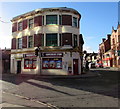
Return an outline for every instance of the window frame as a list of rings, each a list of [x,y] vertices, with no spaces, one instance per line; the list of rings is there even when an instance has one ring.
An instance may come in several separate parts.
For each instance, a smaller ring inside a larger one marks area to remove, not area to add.
[[[18,23],[18,31],[22,31],[23,29],[23,25],[22,21]]]
[[[46,25],[57,25],[58,23],[58,19],[57,15],[46,15]],[[50,17],[53,16],[57,18],[53,20],[53,18],[48,20],[47,16],[48,17]],[[49,21],[50,23],[48,23]],[[51,22],[52,22],[53,23],[51,23]],[[55,22],[55,23],[54,24],[54,22]]]
[[[77,41],[78,36],[75,34],[73,35],[74,47],[77,47],[78,45],[78,39]]]
[[[28,25],[29,23],[29,28],[33,28],[34,26],[34,20],[35,19],[31,18],[30,17],[29,21]],[[31,20],[32,22],[33,23],[30,22]]]
[[[42,58],[42,69],[62,69],[62,65],[62,58]],[[48,66],[49,67],[44,67],[44,65],[45,61],[49,61],[47,62]],[[58,63],[57,61],[61,61],[61,62],[59,62],[61,64],[60,67],[57,67],[57,63]],[[52,60],[54,62],[54,66],[52,68],[51,64]]]
[[[46,46],[58,46],[58,34],[56,33],[50,33],[46,34]],[[56,35],[56,39],[54,38],[55,39],[51,38],[54,36],[52,35]],[[56,40],[56,44],[53,44],[53,42],[55,42]],[[51,36],[48,36],[49,35]],[[49,37],[49,38],[48,39],[48,37]],[[52,44],[49,44],[50,43]]]
[[[77,17],[73,17],[73,27],[78,27],[78,18]]]
[[[17,47],[18,49],[22,49],[22,38],[18,38],[17,43],[18,41]]]
[[[24,59],[24,69],[36,69],[37,61],[37,60],[33,58],[34,59]],[[26,65],[26,61],[28,61],[28,66]],[[32,66],[30,66],[30,62],[32,62]],[[35,65],[35,67],[33,63],[36,62]]]
[[[30,36],[28,36],[28,48],[32,48],[34,45],[34,40],[32,35]],[[32,40],[30,42],[30,37],[32,37]]]

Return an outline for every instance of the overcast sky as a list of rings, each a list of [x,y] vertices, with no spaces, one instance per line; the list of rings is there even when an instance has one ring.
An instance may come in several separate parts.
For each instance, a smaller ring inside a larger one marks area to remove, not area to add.
[[[80,27],[80,33],[83,34],[84,41],[85,43],[83,48],[89,52],[96,52],[98,51],[98,47],[101,42],[102,38],[106,38],[107,34],[111,34],[112,29],[112,25],[115,29],[117,28],[118,20],[118,2],[4,2],[1,4],[0,11],[1,9],[0,18],[0,47],[3,48],[8,47],[6,48],[11,48],[11,40],[12,36],[11,29],[11,24],[10,20],[14,17],[27,12],[31,11],[35,9],[41,8],[60,7],[67,7],[75,9],[81,14]]]

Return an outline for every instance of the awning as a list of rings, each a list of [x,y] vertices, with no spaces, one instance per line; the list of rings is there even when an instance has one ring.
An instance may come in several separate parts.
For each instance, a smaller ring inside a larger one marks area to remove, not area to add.
[[[111,60],[113,58],[104,58],[103,61]]]

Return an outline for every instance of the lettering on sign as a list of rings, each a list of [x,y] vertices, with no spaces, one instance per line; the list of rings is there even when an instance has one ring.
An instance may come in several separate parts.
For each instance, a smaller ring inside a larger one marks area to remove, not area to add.
[[[63,53],[42,53],[42,55],[40,56],[45,57],[62,57],[63,55]]]

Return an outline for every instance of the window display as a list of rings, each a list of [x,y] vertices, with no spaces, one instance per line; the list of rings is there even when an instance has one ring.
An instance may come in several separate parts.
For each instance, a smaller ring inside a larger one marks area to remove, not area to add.
[[[35,69],[36,67],[36,60],[34,59],[25,59],[24,64],[24,68],[27,69]]]
[[[42,68],[45,69],[62,69],[62,58],[43,58],[42,63]]]

